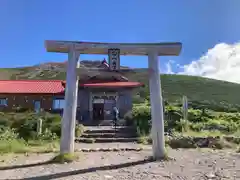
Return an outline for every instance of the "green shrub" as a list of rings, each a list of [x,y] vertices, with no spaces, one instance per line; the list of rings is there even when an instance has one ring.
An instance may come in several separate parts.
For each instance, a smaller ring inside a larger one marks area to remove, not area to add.
[[[142,105],[144,106],[138,106],[134,107],[132,115],[134,122],[134,124],[138,132],[138,134],[144,135],[148,135],[150,133],[151,125],[151,116],[150,107],[148,106]]]
[[[202,111],[198,109],[197,110],[193,109],[189,109],[188,112],[188,121],[193,122],[202,122],[202,117],[201,119],[202,115]]]
[[[48,113],[44,112],[38,114],[29,112],[24,112],[26,113],[5,113],[4,118],[8,120],[8,125],[10,128],[14,128],[19,135],[19,137],[25,139],[25,140],[38,138],[37,137],[37,124],[40,117],[42,120],[42,129],[43,133],[46,129],[52,133],[56,134],[58,136],[62,135],[61,134],[61,117],[58,115]],[[5,120],[2,124],[6,125],[6,124]]]
[[[4,117],[5,118],[1,117],[0,122],[0,126],[9,127],[11,126],[11,123],[8,119]]]
[[[55,133],[59,138],[61,135],[61,123],[58,123],[54,124],[56,125],[52,124],[46,127],[50,129],[49,130],[53,133]]]
[[[48,129],[53,133],[54,133],[58,136],[60,137],[61,135],[61,116],[57,114],[43,113],[41,116],[41,117],[43,120],[43,129]]]
[[[180,127],[180,131],[182,132],[186,132],[189,131],[189,125],[190,125],[188,120],[181,119],[178,123],[177,121],[178,126]]]
[[[138,95],[136,95],[132,97],[132,100],[134,104],[140,104],[145,102],[145,99]]]
[[[165,130],[166,132],[171,131],[182,131],[183,126],[182,125],[182,121],[183,117],[182,114],[181,107],[169,105],[165,107],[164,118],[164,124]]]
[[[167,105],[165,108],[164,119],[164,123],[165,131],[173,130],[180,131],[184,130],[185,131],[191,130],[194,131],[200,131],[204,130],[215,131],[220,131],[224,133],[232,133],[236,132],[240,130],[240,113],[228,113],[220,112],[220,113],[204,109],[194,109],[190,108],[188,112],[188,119],[186,122],[181,120],[182,116],[181,107],[177,106]],[[132,121],[136,128],[139,134],[143,135],[147,135],[150,131],[151,125],[151,118],[150,107],[146,101],[145,103],[133,106],[132,118],[125,118],[129,121],[128,124]]]
[[[0,141],[7,140],[5,141],[17,139],[19,138],[19,135],[13,130],[15,129],[5,128],[4,129],[0,129]]]
[[[237,130],[237,125],[235,123],[231,122],[221,119],[215,119],[211,120],[204,124],[204,130],[217,130],[225,132],[232,132]]]
[[[167,119],[168,119],[175,122],[176,121],[180,121],[181,118],[183,118],[181,110],[181,108],[177,106],[167,105],[169,106],[165,106],[165,117],[167,117]]]
[[[189,127],[192,131],[197,131],[198,132],[204,129],[205,128],[205,124],[203,123],[191,123],[190,122]]]
[[[51,141],[59,139],[58,138],[58,136],[54,133],[47,129],[45,129],[45,130],[42,134],[38,135],[37,135],[36,139],[46,141]]]
[[[18,129],[17,127],[17,131],[19,134],[19,136],[26,140],[31,138],[35,138],[37,135],[37,119],[26,119],[28,118],[24,119],[23,118],[22,123]]]
[[[217,118],[219,119],[223,119],[227,121],[232,121],[238,123],[236,122],[240,123],[240,113],[222,113],[220,114],[219,114]]]

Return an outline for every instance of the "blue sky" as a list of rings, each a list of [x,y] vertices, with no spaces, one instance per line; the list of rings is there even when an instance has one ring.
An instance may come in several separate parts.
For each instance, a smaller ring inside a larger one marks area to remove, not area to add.
[[[0,0],[0,25],[1,29],[0,38],[0,67],[10,67],[30,65],[47,62],[60,62],[66,60],[67,56],[63,54],[51,53],[47,53],[44,47],[44,40],[71,40],[92,41],[115,42],[150,42],[173,41],[179,41],[183,43],[183,49],[180,57],[160,57],[161,69],[165,69],[165,65],[170,59],[182,65],[188,64],[198,59],[217,44],[221,43],[232,44],[238,42],[240,38],[240,13],[239,9],[240,5],[240,0],[181,0],[173,0],[169,1],[165,0],[133,0],[117,1],[103,0],[99,1],[95,0],[25,0]],[[147,57],[129,57],[121,57],[121,64],[133,67],[147,67]],[[103,59],[103,56],[83,56],[82,59]],[[173,70],[177,71],[176,67],[172,66]]]

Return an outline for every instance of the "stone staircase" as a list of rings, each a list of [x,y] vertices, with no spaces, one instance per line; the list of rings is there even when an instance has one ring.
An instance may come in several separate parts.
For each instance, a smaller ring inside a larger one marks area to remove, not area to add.
[[[135,130],[133,127],[125,126],[117,126],[116,130],[113,126],[88,126],[87,128],[86,126],[86,130],[84,133],[81,137],[75,139],[76,142],[85,143],[102,143],[121,142],[136,142],[138,138]]]

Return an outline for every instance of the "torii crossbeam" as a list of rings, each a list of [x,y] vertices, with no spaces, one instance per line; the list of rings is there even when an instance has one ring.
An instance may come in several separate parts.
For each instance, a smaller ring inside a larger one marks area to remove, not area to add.
[[[65,105],[62,122],[61,144],[60,149],[61,153],[74,153],[74,143],[76,114],[77,98],[78,85],[77,76],[77,64],[80,54],[108,54],[111,61],[110,62],[111,69],[116,70],[120,68],[120,55],[129,55],[148,56],[148,67],[150,70],[149,77],[150,93],[151,111],[152,123],[153,157],[156,159],[163,158],[165,149],[164,134],[164,119],[161,87],[159,65],[158,56],[177,56],[181,53],[182,45],[180,42],[168,43],[103,43],[95,42],[61,41],[48,40],[44,42],[48,52],[68,53],[68,60],[65,99]]]

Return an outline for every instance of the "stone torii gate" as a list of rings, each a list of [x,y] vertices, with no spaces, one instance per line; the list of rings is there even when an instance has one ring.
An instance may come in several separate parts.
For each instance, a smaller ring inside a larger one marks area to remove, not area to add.
[[[48,52],[68,53],[67,76],[66,81],[65,104],[63,113],[61,137],[60,153],[74,153],[75,124],[76,118],[77,94],[78,88],[78,80],[77,76],[78,62],[80,54],[108,54],[110,62],[110,68],[113,70],[119,70],[120,66],[120,55],[129,55],[148,56],[148,68],[150,69],[149,74],[150,96],[151,107],[152,125],[152,137],[153,143],[152,147],[153,153],[153,157],[157,159],[162,158],[164,155],[165,148],[164,135],[164,119],[161,87],[159,65],[158,56],[175,56],[179,55],[182,48],[182,44],[178,42],[172,43],[107,43],[87,42],[65,41],[60,41],[48,40],[44,42]]]

